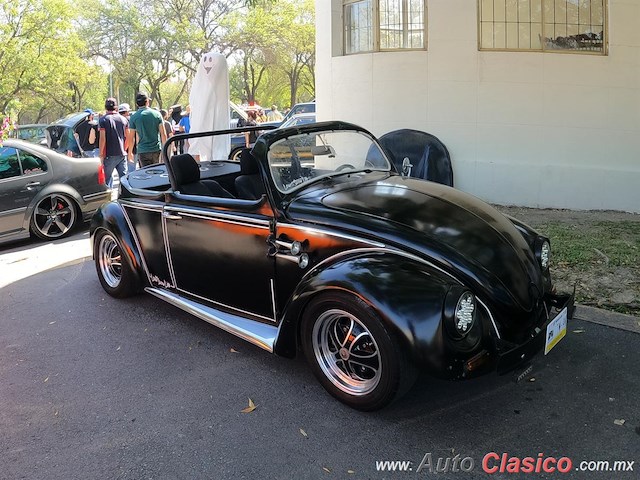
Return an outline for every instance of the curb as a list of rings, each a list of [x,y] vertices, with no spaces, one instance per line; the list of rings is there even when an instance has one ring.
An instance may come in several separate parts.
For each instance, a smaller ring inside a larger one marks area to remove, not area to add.
[[[610,311],[582,305],[576,305],[576,310],[574,316],[575,319],[581,320],[631,332],[640,334],[640,318],[634,316],[612,312]]]

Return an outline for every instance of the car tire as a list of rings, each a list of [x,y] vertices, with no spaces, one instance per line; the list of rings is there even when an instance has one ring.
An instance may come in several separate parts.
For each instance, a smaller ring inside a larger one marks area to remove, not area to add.
[[[326,390],[337,399],[353,408],[364,411],[378,410],[400,397],[410,389],[416,379],[416,369],[407,357],[406,349],[402,348],[395,336],[383,323],[373,308],[357,297],[340,292],[321,295],[312,301],[304,313],[301,328],[301,340],[303,352],[315,375]]]
[[[30,221],[30,231],[36,236],[45,240],[53,240],[62,238],[72,233],[81,216],[80,211],[75,201],[65,194],[52,193],[47,195],[38,201],[32,213]]]
[[[94,244],[94,256],[96,268],[99,280],[104,290],[110,295],[117,298],[124,298],[137,294],[140,289],[139,281],[134,272],[129,265],[127,261],[123,261],[122,255],[123,249],[121,245],[113,234],[106,230],[99,230],[96,234]]]
[[[240,162],[240,156],[242,151],[244,147],[242,148],[238,148],[232,151],[229,156],[229,160],[237,162]]]

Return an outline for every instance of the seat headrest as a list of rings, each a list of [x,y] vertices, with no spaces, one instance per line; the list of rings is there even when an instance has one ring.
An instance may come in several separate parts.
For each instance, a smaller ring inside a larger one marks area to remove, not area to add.
[[[200,169],[198,164],[191,154],[181,154],[172,156],[169,160],[171,164],[172,170],[177,186],[189,184],[200,180]]]
[[[250,148],[246,148],[242,150],[240,157],[240,165],[241,175],[254,175],[259,174],[258,163],[254,156],[251,153]]]

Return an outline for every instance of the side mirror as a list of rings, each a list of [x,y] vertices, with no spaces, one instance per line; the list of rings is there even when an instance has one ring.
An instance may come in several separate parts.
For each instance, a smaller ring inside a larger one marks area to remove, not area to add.
[[[413,166],[410,162],[409,158],[405,157],[403,160],[402,166],[402,170],[401,172],[403,177],[409,177],[411,174],[411,170]]]

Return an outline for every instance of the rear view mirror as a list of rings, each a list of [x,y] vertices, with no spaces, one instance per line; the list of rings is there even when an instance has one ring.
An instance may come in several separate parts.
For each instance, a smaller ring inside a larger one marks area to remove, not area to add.
[[[319,146],[313,146],[311,147],[311,151],[312,155],[317,156],[321,156],[328,155],[334,157],[335,157],[335,151],[332,146],[328,145],[321,145]]]

